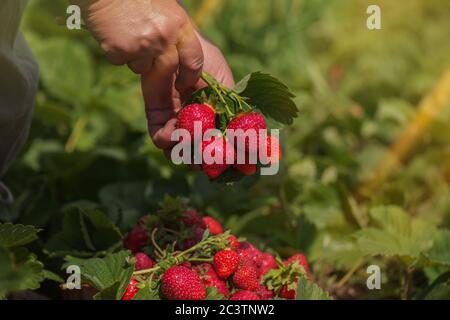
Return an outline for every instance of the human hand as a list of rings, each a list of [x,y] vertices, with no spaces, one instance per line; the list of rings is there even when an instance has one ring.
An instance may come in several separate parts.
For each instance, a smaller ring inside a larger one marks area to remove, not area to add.
[[[174,86],[176,75],[170,68],[164,68],[162,63],[159,68],[147,74],[142,77],[142,88],[145,101],[149,132],[156,146],[164,150],[168,155],[173,145],[177,143],[171,141],[172,132],[176,129],[177,121],[177,113],[181,108],[183,101],[195,90],[202,88],[207,85],[200,79],[191,90],[180,91]],[[204,70],[215,77],[221,83],[229,87],[234,87],[234,81],[232,73],[223,55],[220,50],[201,36],[197,34],[202,47],[204,58]]]
[[[142,74],[154,73],[154,69],[159,73],[166,73],[178,71],[175,85],[179,91],[187,90],[195,86],[199,78],[203,65],[203,57],[202,48],[191,22],[185,10],[180,6],[176,0],[135,0],[131,1],[115,0],[71,0],[71,2],[80,6],[88,28],[100,44],[111,64],[120,65],[126,64],[137,74]]]

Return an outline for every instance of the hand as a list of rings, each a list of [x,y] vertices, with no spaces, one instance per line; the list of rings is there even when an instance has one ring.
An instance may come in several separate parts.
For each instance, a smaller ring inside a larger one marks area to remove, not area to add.
[[[142,88],[145,101],[149,132],[156,146],[165,150],[166,155],[170,154],[170,150],[176,142],[171,142],[171,134],[176,129],[177,119],[176,114],[180,109],[184,100],[195,90],[207,86],[201,79],[196,83],[193,90],[181,91],[177,90],[174,85],[175,77],[173,70],[166,73],[153,72],[142,76]],[[204,58],[204,70],[215,77],[218,81],[229,87],[234,87],[233,75],[223,55],[220,50],[198,34],[197,35],[202,47]]]
[[[71,0],[71,2],[80,6],[88,28],[100,44],[110,62],[117,65],[127,64],[136,73],[141,75],[150,73],[166,75],[178,71],[176,82],[177,89],[181,91],[190,89],[197,83],[203,66],[203,56],[202,49],[194,28],[185,10],[174,0],[135,0],[131,1],[115,0]]]

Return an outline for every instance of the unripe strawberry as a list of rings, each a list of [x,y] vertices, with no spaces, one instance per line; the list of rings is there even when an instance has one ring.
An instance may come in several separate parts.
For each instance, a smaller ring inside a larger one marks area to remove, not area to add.
[[[251,130],[254,130],[254,136],[256,137],[256,141],[250,142],[248,138],[245,139],[244,149],[239,151],[249,153],[254,153],[258,151],[259,141],[259,130],[267,130],[267,125],[264,117],[262,114],[255,112],[251,112],[247,113],[242,113],[237,116],[228,124],[227,129],[234,130],[236,138],[250,136]],[[238,139],[235,139],[234,146],[239,149]],[[236,130],[243,130],[244,136],[240,135]]]
[[[269,290],[265,285],[260,285],[256,291],[261,300],[271,300],[274,296],[274,295],[273,291]]]
[[[215,112],[211,106],[204,104],[192,104],[184,107],[178,114],[178,128],[187,130],[190,134],[192,143],[194,140],[194,128],[195,122],[202,122],[202,127],[201,138],[202,140],[204,134],[207,130],[216,128],[215,120],[216,116]]]
[[[268,272],[273,269],[277,269],[278,267],[276,260],[273,256],[267,253],[261,253],[260,255],[256,257],[255,261],[256,265],[258,268],[259,275],[262,276],[266,274]]]
[[[145,254],[145,253],[140,252],[135,254],[136,261],[135,266],[135,270],[141,270],[150,269],[154,267],[155,263],[152,259]]]
[[[132,300],[139,290],[140,289],[135,286],[139,283],[135,278],[131,278],[130,281],[129,285],[127,286],[126,290],[121,299],[122,300]]]
[[[243,290],[235,293],[231,296],[230,300],[261,300],[259,296],[254,292],[249,291],[245,290]]]
[[[213,218],[208,216],[202,217],[207,229],[209,229],[210,234],[214,235],[218,235],[223,233],[224,231],[222,226],[220,223],[220,222]]]
[[[162,278],[161,290],[165,298],[169,300],[204,300],[206,297],[206,290],[198,274],[192,270],[182,266],[174,266],[166,270]]]
[[[214,270],[211,264],[205,263],[204,263],[194,267],[194,270],[198,273],[202,280],[205,287],[214,287],[216,288],[218,292],[226,297],[229,295],[229,291],[226,282],[220,279],[216,272]]]
[[[257,270],[253,265],[249,264],[244,264],[240,266],[235,272],[232,281],[235,286],[245,290],[252,291],[257,290],[260,284],[260,278]]]
[[[233,249],[237,249],[239,247],[240,243],[237,237],[233,235],[229,235],[227,239],[229,243],[230,248]]]
[[[221,137],[215,137],[207,141],[203,141],[202,145],[202,149],[203,159],[202,167],[204,171],[210,179],[216,179],[229,168],[232,164],[227,164],[227,159],[232,159],[229,161],[233,161],[234,157],[234,151],[225,138]],[[205,157],[213,157],[210,159],[212,163],[207,163]]]
[[[310,269],[306,256],[300,253],[296,253],[298,254],[295,254],[286,260],[284,262],[285,265],[288,265],[295,262],[296,260],[304,268],[307,273],[310,273]]]
[[[148,236],[147,230],[142,226],[138,224],[133,227],[133,228],[128,234],[125,240],[124,241],[124,247],[129,250],[133,252],[136,252],[143,248],[147,243],[149,237]]]
[[[213,259],[213,263],[214,269],[220,278],[225,279],[227,278],[235,272],[239,265],[240,261],[239,255],[235,252],[229,249],[225,249],[216,253]]]

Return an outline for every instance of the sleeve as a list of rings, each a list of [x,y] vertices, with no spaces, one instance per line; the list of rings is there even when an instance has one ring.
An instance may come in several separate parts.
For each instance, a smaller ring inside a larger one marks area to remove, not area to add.
[[[24,6],[24,1],[7,0],[0,5],[0,20],[7,22],[6,27],[0,33],[0,177],[4,174],[20,150],[27,137],[31,123],[32,114],[38,82],[38,67],[26,42],[22,34],[17,32],[21,16]]]

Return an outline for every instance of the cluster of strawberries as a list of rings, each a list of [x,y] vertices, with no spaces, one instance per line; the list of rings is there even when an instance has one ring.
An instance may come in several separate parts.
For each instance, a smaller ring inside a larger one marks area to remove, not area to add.
[[[282,154],[280,143],[277,137],[268,134],[261,138],[260,134],[261,130],[267,130],[266,119],[262,114],[254,111],[240,113],[233,117],[227,124],[225,133],[229,130],[234,130],[235,134],[232,148],[226,135],[214,136],[210,139],[202,142],[200,145],[203,151],[207,149],[212,151],[209,154],[216,159],[222,159],[211,163],[202,162],[202,169],[210,179],[216,179],[228,170],[236,170],[246,176],[250,176],[256,174],[258,167],[258,163],[252,163],[251,154],[255,154],[258,161],[259,150],[260,146],[267,149],[265,154],[270,161],[264,165],[281,161]],[[195,135],[195,123],[201,123],[202,127],[201,138],[208,130],[217,129],[216,120],[216,113],[213,107],[207,104],[191,104],[184,107],[178,114],[178,128],[187,130],[192,137],[191,142],[193,142]],[[239,151],[245,158],[244,163],[238,163],[238,156]],[[249,137],[252,137],[250,130],[254,133],[255,140],[252,144]],[[234,159],[234,164],[227,163],[227,159]],[[244,143],[237,143],[241,137]]]
[[[139,291],[139,284],[146,281],[139,277],[147,275],[147,280],[150,276],[152,281],[159,284],[155,288],[159,293],[159,297],[170,300],[200,300],[207,299],[252,300],[267,300],[276,298],[295,299],[296,295],[296,284],[299,276],[309,277],[310,271],[306,257],[299,253],[284,261],[268,253],[261,251],[247,241],[241,241],[229,232],[225,232],[221,224],[214,218],[207,216],[203,217],[194,210],[189,210],[184,212],[176,219],[185,230],[172,226],[177,231],[189,231],[180,244],[171,245],[164,231],[159,238],[170,248],[163,258],[154,256],[151,246],[155,246],[154,232],[150,233],[145,218],[141,220],[128,235],[123,245],[134,253],[135,273],[121,300],[132,300]],[[297,274],[293,270],[301,270]]]

